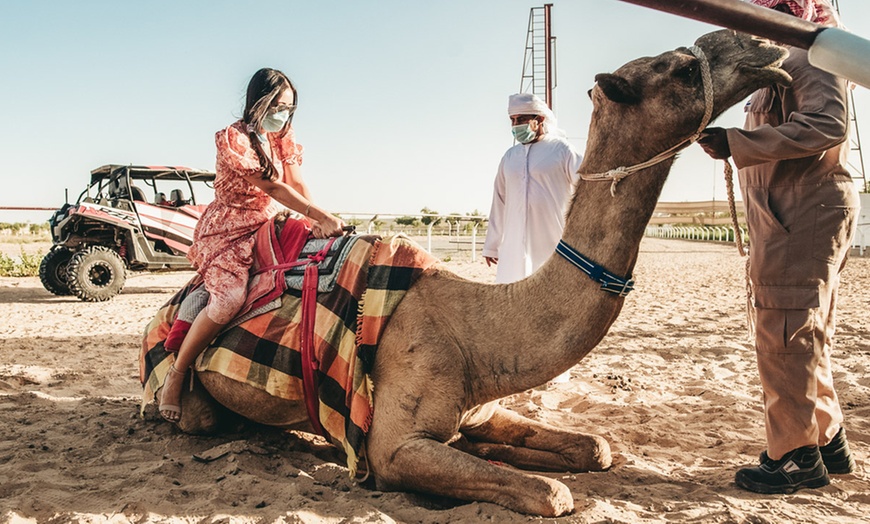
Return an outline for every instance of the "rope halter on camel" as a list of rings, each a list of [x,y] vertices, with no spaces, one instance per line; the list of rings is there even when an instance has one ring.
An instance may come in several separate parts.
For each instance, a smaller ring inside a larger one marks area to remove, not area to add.
[[[579,173],[581,180],[594,181],[611,180],[611,195],[615,197],[618,182],[634,173],[653,166],[676,155],[679,151],[698,140],[711,120],[713,109],[713,91],[712,78],[708,61],[703,51],[697,46],[691,46],[687,49],[698,59],[701,69],[701,74],[705,105],[705,112],[700,125],[695,133],[647,161],[627,167],[622,166],[602,173],[590,174]]]

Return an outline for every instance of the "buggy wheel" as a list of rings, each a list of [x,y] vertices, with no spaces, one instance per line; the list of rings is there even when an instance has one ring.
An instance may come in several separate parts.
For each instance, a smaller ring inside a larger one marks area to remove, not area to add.
[[[69,288],[67,274],[68,264],[74,253],[67,248],[55,246],[43,257],[39,267],[39,277],[46,290],[55,295],[62,296],[66,296],[72,294]]]
[[[82,300],[94,302],[105,301],[120,293],[125,283],[126,273],[124,262],[116,252],[104,246],[91,246],[74,255],[68,264],[67,273],[70,291]]]

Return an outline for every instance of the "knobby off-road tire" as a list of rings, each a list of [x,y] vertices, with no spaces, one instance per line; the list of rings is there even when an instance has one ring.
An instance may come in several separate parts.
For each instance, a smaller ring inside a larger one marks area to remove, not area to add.
[[[39,271],[39,277],[46,290],[55,295],[64,296],[71,295],[72,293],[69,288],[67,274],[68,264],[74,253],[65,247],[54,247],[44,256],[40,264]]]
[[[126,278],[126,269],[123,261],[115,251],[103,246],[91,246],[72,256],[67,268],[67,274],[70,291],[80,299],[86,301],[96,302],[109,300],[122,291]]]

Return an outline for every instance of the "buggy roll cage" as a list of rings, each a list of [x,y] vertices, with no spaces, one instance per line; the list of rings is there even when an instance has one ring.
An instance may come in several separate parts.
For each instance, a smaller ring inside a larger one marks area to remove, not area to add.
[[[114,200],[121,198],[132,199],[132,181],[140,180],[156,194],[156,181],[161,180],[181,181],[187,184],[191,204],[196,204],[196,196],[193,186],[193,182],[203,182],[212,190],[215,173],[182,166],[140,166],[107,164],[91,171],[91,179],[89,185],[78,197],[79,202],[86,198],[92,201],[101,199]],[[92,196],[91,192],[95,185],[96,194]]]

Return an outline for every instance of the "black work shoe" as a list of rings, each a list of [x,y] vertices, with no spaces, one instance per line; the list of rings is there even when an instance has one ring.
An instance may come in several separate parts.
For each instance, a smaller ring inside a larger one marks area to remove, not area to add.
[[[841,427],[838,432],[829,444],[819,447],[821,456],[829,474],[848,474],[853,472],[856,467],[843,427]]]
[[[803,488],[818,488],[828,485],[830,481],[818,446],[806,446],[788,452],[780,460],[772,460],[763,452],[760,466],[741,469],[736,473],[735,482],[741,488],[758,493],[771,494],[788,494]]]

